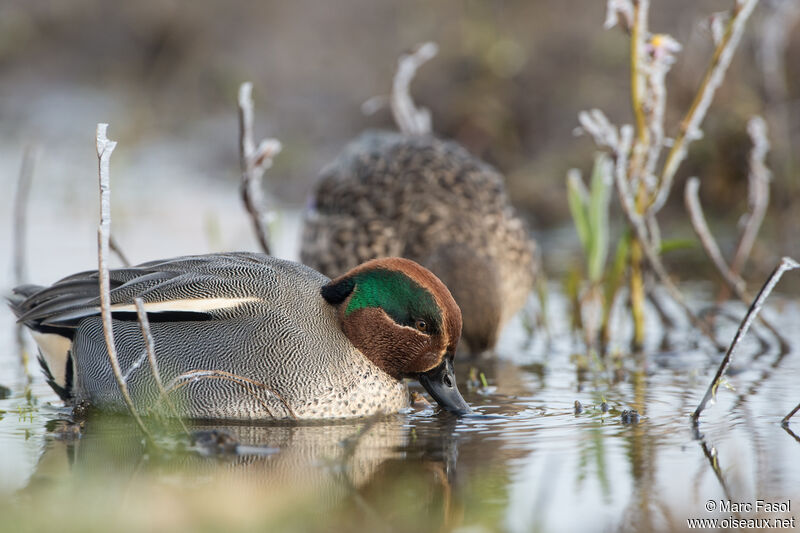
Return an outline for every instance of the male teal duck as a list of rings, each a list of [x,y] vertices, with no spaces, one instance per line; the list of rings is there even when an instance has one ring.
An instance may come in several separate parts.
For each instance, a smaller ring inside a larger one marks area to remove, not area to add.
[[[402,256],[418,262],[429,269],[446,284],[461,309],[463,320],[463,339],[472,353],[480,353],[493,349],[502,328],[523,305],[533,285],[538,265],[535,244],[508,201],[502,176],[490,166],[470,154],[458,144],[426,135],[409,135],[387,132],[366,132],[349,144],[333,163],[323,170],[306,211],[301,246],[301,261],[329,276],[336,276],[364,261],[379,257]]]
[[[369,261],[332,280],[303,265],[255,253],[225,253],[174,258],[111,271],[111,305],[115,341],[123,374],[135,404],[144,411],[159,408],[160,400],[137,319],[134,298],[142,298],[150,322],[159,370],[166,389],[181,415],[192,418],[246,420],[343,418],[395,412],[410,405],[404,378],[416,378],[443,408],[460,414],[470,411],[458,390],[453,371],[453,359],[461,331],[461,314],[446,286],[427,269],[401,257]],[[102,410],[119,411],[126,409],[110,367],[101,324],[97,271],[87,271],[62,279],[50,287],[26,286],[16,288],[9,301],[19,321],[30,329],[40,348],[40,360],[50,386],[69,404],[87,403]]]

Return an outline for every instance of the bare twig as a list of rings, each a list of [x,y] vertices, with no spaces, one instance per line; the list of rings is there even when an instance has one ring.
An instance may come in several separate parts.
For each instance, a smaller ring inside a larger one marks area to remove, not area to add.
[[[414,52],[399,57],[397,70],[394,77],[390,104],[394,119],[402,133],[409,135],[423,135],[428,134],[432,131],[431,115],[429,110],[423,107],[419,108],[416,107],[410,94],[410,84],[420,66],[434,57],[438,51],[438,45],[433,42],[427,42],[420,45]]]
[[[155,349],[155,343],[150,328],[149,322],[142,298],[137,297],[134,301],[137,311],[138,319],[145,343],[146,352],[155,382],[163,401],[167,406],[174,418],[177,419],[183,431],[188,435],[189,432],[174,404],[169,397],[163,385],[160,374],[156,358]]]
[[[787,427],[788,427],[790,419],[799,411],[800,411],[800,402],[798,405],[783,418],[781,422],[782,426]]]
[[[744,293],[746,282],[738,275],[731,271],[727,264],[717,243],[709,229],[704,216],[698,193],[699,187],[699,178],[693,177],[686,182],[684,199],[686,207],[689,213],[692,225],[705,251],[727,284],[737,293]],[[747,298],[748,302],[753,298]]]
[[[25,148],[18,178],[14,202],[14,278],[17,285],[24,283],[27,276],[26,259],[27,206],[33,174],[39,151],[36,146],[29,146]]]
[[[100,199],[100,222],[98,228],[98,267],[101,313],[105,342],[112,370],[121,394],[126,405],[139,426],[150,442],[154,442],[153,438],[136,410],[122,374],[115,345],[110,304],[110,276],[107,261],[109,253],[109,240],[111,220],[110,209],[110,180],[109,165],[111,155],[117,143],[108,139],[106,135],[108,124],[97,124],[96,139],[98,160]]]
[[[604,29],[610,29],[619,24],[626,30],[626,31],[630,29],[633,23],[634,12],[633,5],[631,0],[607,0],[607,6],[606,19],[604,23]],[[620,18],[622,19],[622,23],[620,24]]]
[[[39,151],[36,146],[27,146],[24,151],[16,188],[14,200],[13,237],[13,268],[15,285],[21,285],[26,281],[27,275],[26,253],[27,213],[28,199],[34,170]],[[18,348],[21,366],[26,378],[30,381],[31,377],[28,367],[28,355],[25,345],[22,324],[18,324],[16,334]]]
[[[652,243],[644,217],[637,212],[635,196],[628,183],[628,155],[631,151],[633,139],[633,127],[625,124],[617,130],[599,109],[593,109],[592,111],[578,113],[581,129],[591,135],[598,146],[610,150],[614,158],[614,179],[622,210],[634,231],[636,237],[641,244],[644,255],[656,275],[672,298],[683,310],[690,322],[707,336],[718,350],[724,350],[724,346],[717,340],[707,324],[698,318],[688,305],[679,290],[671,280]]]
[[[650,132],[647,126],[646,115],[644,107],[645,102],[646,80],[643,67],[644,51],[647,34],[647,17],[649,9],[649,0],[633,0],[633,25],[631,29],[630,65],[631,87],[631,103],[635,119],[636,138],[630,158],[632,168],[637,170],[641,168],[641,160],[645,153],[650,142]],[[631,175],[629,179],[639,179],[640,175]]]
[[[752,295],[747,292],[745,280],[729,266],[723,257],[718,245],[709,229],[704,216],[698,193],[699,185],[699,178],[693,177],[688,180],[685,189],[685,201],[693,228],[707,254],[727,285],[742,302],[747,303],[753,300]],[[782,351],[788,351],[789,347],[788,342],[772,324],[764,317],[759,315],[759,319],[778,341]]]
[[[733,352],[750,327],[754,319],[760,311],[766,299],[770,294],[784,273],[789,270],[800,268],[800,264],[790,257],[783,257],[780,262],[761,289],[745,315],[720,365],[703,398],[692,415],[693,422],[697,423],[700,415],[709,401],[713,398],[732,357]]]
[[[765,121],[759,116],[754,116],[748,123],[748,132],[753,144],[749,159],[749,195],[748,204],[749,212],[746,216],[744,225],[734,257],[731,263],[731,271],[737,275],[741,271],[751,252],[755,239],[765,215],[769,201],[769,182],[771,177],[770,172],[765,163],[765,158],[770,147],[769,141],[767,137],[767,127]]]
[[[110,250],[114,252],[125,267],[132,265],[122,250],[120,246],[116,240],[113,235],[110,235],[109,242]]]
[[[240,131],[240,163],[242,172],[241,191],[242,200],[251,218],[256,236],[264,253],[270,254],[269,237],[269,224],[272,214],[264,209],[263,204],[262,177],[265,171],[272,166],[272,160],[280,152],[282,147],[279,140],[272,138],[265,139],[256,147],[254,139],[253,128],[254,118],[251,82],[241,83],[238,96],[238,104]]]
[[[288,402],[275,390],[262,382],[243,376],[220,370],[211,370],[195,369],[181,374],[175,377],[167,384],[166,389],[169,393],[175,391],[200,379],[218,379],[234,383],[240,386],[261,404],[265,411],[270,417],[277,418],[259,396],[257,392],[259,390],[266,392],[275,398],[281,405],[292,419],[298,419]]]
[[[719,350],[723,350],[724,346],[717,340],[707,323],[698,318],[689,307],[680,291],[670,278],[658,254],[653,247],[648,237],[647,230],[642,217],[635,211],[632,196],[627,186],[624,171],[615,173],[615,179],[623,211],[634,230],[636,236],[641,244],[643,252],[654,272],[675,302],[681,307],[691,323],[706,335]]]
[[[699,90],[681,124],[680,130],[667,156],[658,184],[658,191],[649,207],[650,211],[657,212],[667,200],[675,173],[686,156],[689,144],[702,136],[700,126],[712,102],[715,92],[724,79],[725,74],[742,36],[746,22],[759,0],[742,0],[736,2],[733,14],[716,48]]]

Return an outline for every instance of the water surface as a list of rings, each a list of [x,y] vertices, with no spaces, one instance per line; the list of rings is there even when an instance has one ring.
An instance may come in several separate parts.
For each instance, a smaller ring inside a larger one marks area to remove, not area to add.
[[[791,517],[800,503],[800,442],[778,422],[800,399],[800,360],[794,350],[782,356],[771,341],[764,351],[751,336],[736,355],[729,380],[695,432],[688,420],[721,358],[682,326],[670,336],[668,349],[660,349],[660,338],[650,338],[646,356],[632,357],[620,342],[618,363],[589,358],[589,371],[577,372],[574,356],[587,354],[566,328],[566,305],[554,283],[551,287],[549,334],[538,330],[531,338],[518,318],[504,333],[496,358],[458,362],[460,388],[478,414],[459,419],[424,406],[384,418],[332,424],[197,426],[192,429],[223,430],[248,447],[243,454],[209,457],[190,452],[148,453],[136,428],[124,417],[92,417],[77,432],[69,415],[43,381],[33,360],[30,387],[20,366],[13,317],[5,306],[0,306],[0,383],[12,391],[0,404],[0,530],[107,531],[113,522],[115,530],[201,530],[232,529],[402,531],[546,531],[685,530],[687,518],[725,517],[731,513],[706,512],[707,501],[792,501]],[[158,181],[134,170],[145,182],[129,183],[123,170],[116,194],[125,194],[130,203],[115,206],[114,231],[135,261],[228,249],[255,249],[248,221],[239,208],[234,186],[198,179],[198,187],[164,185],[159,195],[146,195]],[[44,284],[94,265],[96,208],[91,184],[85,194],[70,193],[71,183],[37,184],[32,192],[46,198],[32,208],[29,280]],[[776,296],[766,310],[794,347],[800,346],[797,302]],[[297,252],[298,214],[284,210],[277,223],[277,255],[290,258]],[[685,286],[695,302],[710,301],[709,286]],[[633,408],[641,415],[637,423],[625,423],[620,413]],[[2,257],[10,257],[9,231],[0,238]],[[14,284],[5,270],[0,280],[4,292]],[[721,335],[731,339],[735,325],[725,323]],[[622,323],[616,331],[623,342],[630,334]],[[732,313],[742,315],[743,306],[731,306]],[[576,414],[575,400],[584,407]]]

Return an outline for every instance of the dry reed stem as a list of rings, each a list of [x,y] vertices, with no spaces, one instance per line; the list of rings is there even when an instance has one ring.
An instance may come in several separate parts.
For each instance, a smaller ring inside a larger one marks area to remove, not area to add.
[[[787,427],[788,427],[790,419],[799,411],[800,411],[800,402],[798,405],[783,418],[781,422],[782,426]]]
[[[708,227],[698,195],[699,179],[694,177],[688,180],[685,189],[685,203],[690,216],[692,226],[700,241],[702,246],[727,285],[742,302],[747,303],[753,300],[753,296],[746,291],[746,281],[727,264],[713,235]],[[759,315],[759,320],[773,335],[778,341],[782,351],[789,351],[789,344],[774,326],[764,317]]]
[[[129,267],[131,264],[126,255],[122,250],[120,246],[116,240],[113,235],[110,235],[109,242],[110,250],[114,252],[117,256],[120,261],[125,267]]]
[[[636,238],[640,243],[644,254],[659,280],[665,287],[670,295],[682,309],[692,324],[707,336],[718,350],[724,350],[724,346],[717,340],[707,324],[696,316],[685,301],[679,289],[674,285],[650,240],[644,218],[636,210],[635,199],[627,181],[628,159],[632,142],[633,128],[628,125],[621,126],[618,133],[602,112],[596,109],[589,113],[583,112],[579,115],[581,126],[591,135],[599,146],[611,149],[615,160],[614,173],[614,180],[623,212],[634,230]]]
[[[262,140],[260,144],[256,147],[254,139],[253,127],[254,121],[254,109],[252,97],[252,82],[241,83],[238,94],[238,104],[240,135],[240,164],[242,173],[241,188],[241,197],[247,211],[250,216],[257,239],[262,250],[265,254],[270,254],[269,235],[269,223],[273,214],[263,208],[263,202],[262,178],[265,171],[272,166],[272,160],[281,151],[282,145],[277,139],[270,138]]]
[[[189,435],[188,429],[181,418],[174,404],[169,397],[163,385],[158,366],[155,351],[155,343],[151,332],[146,310],[142,299],[137,297],[134,300],[137,312],[137,316],[145,343],[145,347],[148,359],[154,378],[155,382],[163,401],[167,406],[174,418],[176,418],[184,432]]]
[[[725,346],[717,340],[707,324],[696,316],[685,301],[679,289],[674,285],[650,240],[645,218],[637,212],[635,198],[628,181],[628,159],[633,141],[633,127],[625,124],[617,130],[600,110],[594,109],[589,112],[579,112],[579,121],[582,129],[591,136],[599,147],[610,150],[614,159],[613,177],[623,213],[634,231],[635,237],[641,244],[642,252],[659,280],[665,287],[670,295],[682,309],[691,323],[707,336],[718,350],[724,350]]]
[[[698,193],[700,181],[697,177],[692,177],[686,182],[684,199],[693,229],[700,240],[701,244],[714,265],[725,281],[736,294],[744,294],[746,284],[743,279],[729,268],[715,239],[709,229],[703,212]],[[747,302],[753,298],[746,298]]]
[[[730,266],[733,273],[738,274],[743,268],[750,255],[758,232],[765,216],[769,202],[771,174],[765,163],[766,156],[770,148],[770,144],[767,135],[767,127],[764,119],[759,116],[754,116],[748,123],[748,130],[753,146],[749,158],[748,191],[748,204],[749,212],[746,216],[745,223],[732,261]]]
[[[725,74],[743,34],[745,24],[759,0],[744,0],[736,2],[734,13],[727,25],[713,56],[700,87],[687,113],[681,123],[680,130],[666,158],[658,184],[657,191],[648,210],[654,212],[659,211],[668,198],[675,173],[687,154],[689,144],[701,136],[700,126],[713,100],[714,94],[723,81]]]
[[[433,42],[427,42],[418,46],[414,52],[402,55],[399,59],[397,68],[393,81],[390,105],[395,122],[403,134],[410,135],[423,135],[430,134],[432,130],[432,123],[430,111],[423,107],[417,108],[410,94],[410,85],[419,67],[434,57],[438,51],[438,45]]]
[[[28,201],[34,169],[39,153],[38,146],[27,146],[24,151],[15,193],[13,211],[13,221],[14,225],[13,238],[14,242],[13,251],[13,267],[15,284],[20,285],[24,283],[27,277],[26,250],[27,220],[27,211]]]
[[[34,145],[30,145],[25,148],[16,186],[13,207],[13,268],[15,285],[21,285],[27,280],[27,220],[28,200],[35,166],[40,150]],[[20,364],[26,378],[30,383],[31,377],[28,366],[28,353],[25,344],[22,324],[18,324],[16,330],[16,339],[18,348]]]
[[[154,444],[154,439],[136,410],[122,374],[115,345],[110,304],[110,276],[107,261],[109,253],[109,239],[111,222],[110,205],[110,177],[109,168],[111,155],[117,143],[107,138],[107,132],[108,124],[98,123],[96,133],[100,198],[100,222],[98,228],[98,269],[101,313],[104,336],[112,371],[124,401],[135,420],[149,441]]]
[[[717,339],[707,323],[700,319],[689,307],[680,291],[672,281],[658,254],[648,239],[646,228],[642,217],[631,208],[631,201],[621,201],[625,215],[634,230],[637,239],[640,243],[645,257],[659,280],[673,299],[682,309],[692,324],[707,336],[718,350],[724,350],[724,346]],[[624,177],[617,175],[617,188],[620,194],[625,190]]]
[[[696,425],[700,415],[709,401],[713,398],[725,372],[730,363],[734,351],[750,327],[754,319],[760,311],[765,301],[785,272],[796,268],[800,268],[800,264],[790,257],[783,257],[761,289],[749,308],[736,333],[720,365],[703,398],[692,415],[692,420]]]
[[[289,404],[280,393],[268,386],[264,383],[244,376],[221,370],[211,370],[195,369],[183,373],[173,378],[166,388],[168,392],[175,391],[191,383],[203,378],[210,379],[219,379],[234,383],[240,386],[261,404],[270,417],[274,417],[268,406],[257,395],[254,389],[259,389],[267,392],[276,398],[292,419],[297,419],[296,415]]]
[[[633,25],[631,29],[630,67],[631,83],[631,103],[635,119],[636,137],[630,163],[633,170],[637,172],[641,167],[641,160],[650,142],[644,106],[645,102],[645,89],[646,78],[642,68],[641,61],[644,55],[645,41],[647,34],[647,17],[649,9],[649,0],[633,0]],[[634,174],[629,176],[631,180],[642,177]]]

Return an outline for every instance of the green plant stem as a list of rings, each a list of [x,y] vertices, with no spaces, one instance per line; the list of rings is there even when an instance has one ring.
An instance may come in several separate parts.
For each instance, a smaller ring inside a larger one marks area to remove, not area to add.
[[[634,351],[641,350],[644,344],[645,333],[644,314],[645,298],[644,283],[642,269],[642,249],[641,244],[638,239],[634,239],[631,245],[630,258],[630,282],[629,280],[631,303],[631,309],[634,325],[634,330],[633,347]]]
[[[633,22],[631,34],[631,102],[636,124],[636,140],[633,145],[628,171],[628,180],[630,184],[638,183],[635,210],[641,216],[644,212],[646,190],[642,179],[643,157],[649,144],[649,135],[644,108],[644,76],[642,72],[640,62],[643,54],[644,42],[647,31],[647,16],[649,8],[649,0],[635,0]],[[638,351],[643,347],[645,334],[644,307],[645,303],[645,292],[642,268],[643,252],[638,237],[633,239],[630,254],[630,280],[631,310],[634,326],[633,350]]]

